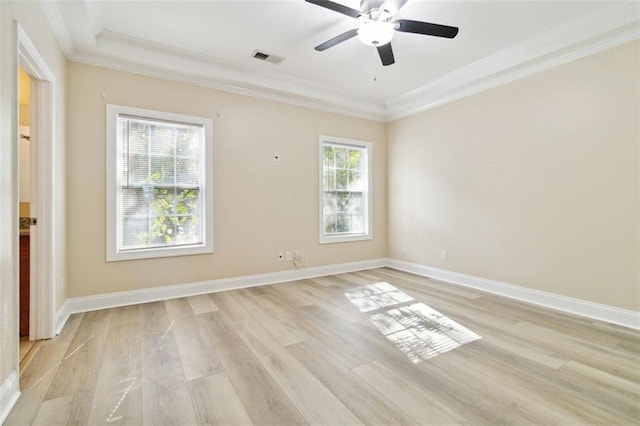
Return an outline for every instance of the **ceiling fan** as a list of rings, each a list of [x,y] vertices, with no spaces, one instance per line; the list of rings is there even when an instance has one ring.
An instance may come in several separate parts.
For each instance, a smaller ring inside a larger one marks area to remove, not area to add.
[[[418,21],[403,19],[392,21],[393,17],[408,0],[360,0],[360,11],[328,0],[305,0],[308,2],[359,20],[360,24],[358,28],[350,30],[331,39],[315,47],[316,51],[323,51],[356,36],[366,45],[376,47],[383,65],[388,66],[395,62],[392,48],[390,43],[395,31],[427,35],[453,39],[457,34],[459,29],[455,27]]]

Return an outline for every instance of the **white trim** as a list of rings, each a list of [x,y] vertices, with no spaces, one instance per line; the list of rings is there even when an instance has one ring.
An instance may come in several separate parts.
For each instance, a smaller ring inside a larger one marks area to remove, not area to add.
[[[107,157],[106,164],[107,170],[106,193],[107,220],[106,235],[106,261],[116,261],[202,254],[213,252],[213,174],[213,119],[138,108],[109,104],[106,107],[106,138],[107,144],[106,153]],[[201,156],[205,160],[200,163],[200,175],[205,177],[200,184],[202,189],[200,203],[203,230],[202,234],[203,242],[197,245],[153,248],[134,250],[120,250],[119,239],[121,235],[120,206],[118,199],[118,187],[121,174],[121,166],[118,150],[117,119],[120,114],[130,115],[148,119],[183,123],[202,126],[204,137]]]
[[[37,226],[32,227],[30,239],[31,249],[30,309],[30,327],[29,338],[33,340],[53,337],[54,327],[56,272],[54,245],[56,231],[54,225],[57,215],[54,205],[55,174],[53,165],[55,144],[54,117],[54,75],[18,22],[16,24],[16,36],[18,44],[18,55],[20,65],[32,79],[31,90],[32,111],[31,136],[31,167],[32,195],[31,199],[34,210],[31,214],[39,220]]]
[[[391,268],[432,278],[450,283],[464,286],[522,301],[581,316],[616,324],[640,330],[640,313],[584,300],[555,294],[488,279],[398,260],[389,259],[387,265]]]
[[[61,308],[57,312],[55,318],[55,335],[59,335],[67,321],[70,315],[69,309],[69,305],[66,299]]]
[[[495,53],[454,71],[415,90],[385,101],[385,117],[388,122],[433,108],[546,70],[569,62],[640,38],[639,6],[631,2],[624,2],[594,13]]]
[[[125,59],[102,56],[82,55],[77,54],[68,59],[76,62],[134,74],[188,84],[220,91],[279,103],[379,122],[385,122],[384,106],[382,102],[373,98],[363,99],[330,93],[325,89],[299,89],[297,85],[290,84],[296,88],[296,93],[284,83],[276,84],[275,79],[269,80],[262,85],[256,87],[255,82],[245,83],[238,81],[229,82],[228,78],[215,78],[213,73],[207,73],[209,66],[192,60],[188,64],[196,63],[204,70],[196,75],[194,71],[195,67],[186,66],[178,71],[174,69],[164,69],[162,64],[174,61],[181,62],[180,59],[170,59],[151,64],[133,63]],[[228,72],[232,75],[238,76],[240,72]],[[268,85],[273,80],[273,86]]]
[[[0,387],[0,425],[2,425],[8,416],[20,396],[19,383],[19,376],[17,370],[13,370],[8,377]]]
[[[318,164],[318,221],[319,243],[324,244],[360,241],[373,239],[372,221],[373,203],[373,144],[368,141],[357,140],[323,135],[319,135]],[[365,210],[363,213],[365,232],[362,233],[325,235],[323,226],[324,218],[324,144],[331,144],[349,147],[349,146],[363,150],[366,157],[366,168],[364,172],[367,184],[367,188],[362,193],[365,200]]]
[[[461,69],[447,76],[451,78],[449,83],[440,80],[431,86],[432,91],[424,92],[402,99],[394,99],[387,101],[385,118],[388,122],[425,111],[481,92],[520,79],[527,77],[564,64],[623,44],[640,38],[640,29],[634,28],[613,37],[544,61],[537,61],[525,67],[516,68],[509,73],[501,73],[497,71],[487,78],[478,78],[476,82],[464,84],[462,76],[458,81],[456,77],[462,74],[473,73],[477,63],[472,64],[469,68]],[[476,77],[483,77],[478,73]]]
[[[436,279],[440,281],[463,286],[581,316],[624,326],[635,329],[640,329],[640,313],[596,303],[491,280],[403,261],[386,258],[369,260],[268,273],[152,288],[68,299],[56,315],[56,329],[58,334],[71,314],[190,296],[298,280],[385,267]]]
[[[72,42],[57,5],[56,1],[46,0],[40,0],[40,5],[62,50],[67,58],[72,58],[75,54],[75,50]]]
[[[75,49],[55,1],[41,0],[40,4],[66,56],[70,60],[132,73],[165,79],[268,100],[382,122],[388,122],[451,102],[456,100],[640,38],[639,6],[637,2],[617,2],[610,7],[596,11],[550,31],[543,33],[449,73],[419,88],[393,98],[382,100],[340,93],[313,82],[280,74],[272,71],[243,68],[224,63],[224,58],[216,58],[106,30],[96,33],[102,28],[101,11],[85,7],[86,18],[92,28],[91,39],[75,41],[87,45],[81,54]],[[87,46],[99,46],[98,54],[85,51]]]
[[[292,270],[228,278],[192,283],[157,287],[148,289],[129,291],[68,299],[61,310],[60,318],[66,320],[70,314],[150,302],[230,290],[298,280],[383,267],[387,265],[386,258],[369,260]]]

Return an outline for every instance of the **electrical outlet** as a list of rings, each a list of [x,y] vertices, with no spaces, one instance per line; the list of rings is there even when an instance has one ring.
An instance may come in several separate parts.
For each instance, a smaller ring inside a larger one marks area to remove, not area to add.
[[[285,260],[288,262],[292,260],[292,255],[291,251],[287,251],[285,254]]]
[[[283,262],[285,257],[283,252],[279,252],[277,257],[278,261],[282,262],[282,260]]]
[[[296,267],[297,268],[306,267],[306,256],[303,254],[298,252],[294,252],[293,255],[293,261]]]
[[[440,256],[441,260],[443,261],[447,261],[448,257],[447,251],[446,250],[442,250]]]

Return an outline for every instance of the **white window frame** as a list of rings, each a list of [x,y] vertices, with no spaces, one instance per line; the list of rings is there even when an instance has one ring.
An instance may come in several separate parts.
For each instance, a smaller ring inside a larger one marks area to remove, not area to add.
[[[107,246],[106,261],[117,261],[169,257],[213,253],[213,147],[212,124],[211,119],[118,105],[108,104],[106,111],[107,172],[106,177],[107,197],[106,201],[107,213],[107,220],[106,235]],[[117,119],[119,115],[127,115],[156,120],[169,121],[204,126],[204,152],[203,165],[204,177],[201,188],[202,224],[204,241],[200,244],[186,246],[158,247],[130,250],[119,250],[118,238],[121,236],[120,209],[118,198],[118,179],[119,173],[117,129]]]
[[[319,244],[337,243],[368,240],[373,238],[372,226],[373,180],[373,150],[373,146],[371,142],[323,135],[319,135],[319,186],[319,212],[318,216],[319,222]],[[364,210],[363,215],[365,231],[361,233],[339,234],[325,234],[324,229],[324,150],[325,144],[331,144],[362,149],[366,152],[365,169],[367,187],[363,192],[364,204]]]

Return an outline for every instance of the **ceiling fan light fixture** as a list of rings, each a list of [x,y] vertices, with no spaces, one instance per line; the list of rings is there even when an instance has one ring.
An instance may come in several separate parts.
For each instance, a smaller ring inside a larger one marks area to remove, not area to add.
[[[358,30],[358,37],[365,45],[376,47],[388,44],[392,39],[395,31],[394,24],[390,22],[370,21],[366,21],[361,24]]]

